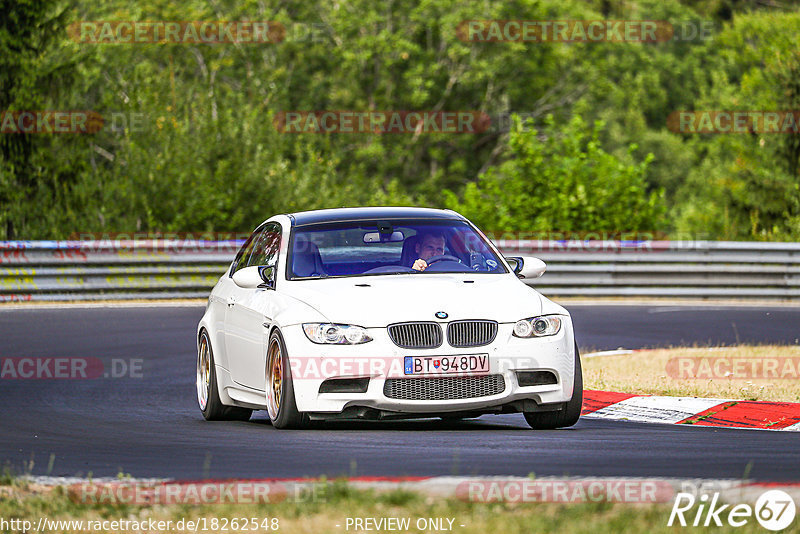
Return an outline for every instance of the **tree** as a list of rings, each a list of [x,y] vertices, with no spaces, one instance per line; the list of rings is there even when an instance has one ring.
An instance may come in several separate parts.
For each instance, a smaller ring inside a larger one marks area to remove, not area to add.
[[[469,217],[479,225],[492,231],[599,232],[652,231],[660,227],[663,210],[661,191],[647,193],[645,176],[650,157],[637,164],[629,157],[624,160],[603,151],[598,141],[603,125],[599,121],[590,130],[580,116],[573,117],[567,124],[557,125],[550,115],[545,122],[546,128],[540,132],[516,119],[511,135],[508,160],[486,172],[473,184],[467,185],[461,201],[452,191],[447,191],[447,204]],[[632,145],[628,151],[633,152],[636,147]]]
[[[687,141],[698,156],[698,162],[678,192],[673,212],[676,228],[684,232],[710,232],[713,237],[725,239],[800,239],[800,135],[796,130],[783,133],[763,133],[756,129],[748,133],[689,135]],[[698,102],[698,110],[781,111],[795,111],[800,109],[800,58],[794,33],[800,22],[800,14],[757,13],[737,18],[708,45],[714,53],[710,57],[714,75]]]
[[[68,18],[68,6],[57,0],[0,0],[0,78],[0,111],[38,111],[60,96],[69,93],[77,54],[63,39]],[[39,214],[29,212],[33,206],[50,203],[59,196],[62,183],[72,182],[83,169],[81,162],[74,159],[70,153],[86,146],[82,140],[55,139],[43,135],[0,134],[0,203],[3,207],[0,217],[0,236],[9,239],[26,234],[28,222]],[[49,155],[55,149],[61,156],[58,160]]]

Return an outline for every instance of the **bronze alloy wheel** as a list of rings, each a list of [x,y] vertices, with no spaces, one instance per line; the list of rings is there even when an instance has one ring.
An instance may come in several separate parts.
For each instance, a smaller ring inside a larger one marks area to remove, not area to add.
[[[272,426],[279,429],[288,428],[302,428],[308,421],[306,415],[298,411],[294,393],[293,379],[288,352],[280,332],[276,329],[272,333],[267,345],[265,383],[267,409]]]
[[[198,351],[196,379],[196,383],[198,403],[201,410],[205,410],[208,403],[211,380],[211,370],[209,346],[207,336],[201,336]]]
[[[250,419],[253,409],[223,404],[220,398],[213,348],[208,334],[205,329],[201,332],[198,342],[198,350],[196,376],[196,386],[198,403],[205,420],[229,420],[246,421]]]
[[[272,420],[276,419],[281,408],[283,381],[284,376],[283,365],[283,357],[280,344],[277,339],[272,339],[268,349],[267,388],[267,406],[269,415]]]

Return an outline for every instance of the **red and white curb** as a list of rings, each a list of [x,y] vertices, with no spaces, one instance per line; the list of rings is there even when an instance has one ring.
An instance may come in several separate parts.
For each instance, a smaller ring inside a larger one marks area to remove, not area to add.
[[[679,424],[696,426],[713,427],[741,428],[780,431],[800,431],[800,403],[761,401],[740,401],[725,399],[712,399],[689,397],[677,397],[650,395],[642,395],[590,390],[585,390],[582,416],[586,417],[649,423]]]

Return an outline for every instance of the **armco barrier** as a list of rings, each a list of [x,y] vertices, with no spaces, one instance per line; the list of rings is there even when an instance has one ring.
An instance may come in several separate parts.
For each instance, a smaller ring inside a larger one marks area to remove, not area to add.
[[[792,300],[800,298],[800,243],[723,242],[707,241],[507,241],[499,240],[495,242],[505,255],[532,255],[545,261],[548,267],[545,276],[530,283],[545,294],[554,296],[653,297],[760,299]]]
[[[800,243],[713,242],[709,241],[571,241],[499,240],[495,243],[507,256],[524,255],[536,256],[548,263],[548,269],[544,277],[528,282],[548,296],[730,298],[792,300],[800,298]],[[0,242],[0,301],[131,299],[166,298],[204,298],[235,255],[242,241],[185,241],[152,240],[148,241],[24,241]]]
[[[241,245],[241,241],[196,241],[138,240],[134,241],[24,241],[0,242],[0,301],[138,299],[161,298],[205,298]]]

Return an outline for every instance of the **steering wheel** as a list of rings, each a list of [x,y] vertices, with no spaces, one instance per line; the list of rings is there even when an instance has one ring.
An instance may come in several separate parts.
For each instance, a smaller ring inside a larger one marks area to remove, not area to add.
[[[460,259],[454,256],[450,255],[436,255],[438,256],[433,256],[427,260],[425,260],[428,266],[432,265],[434,263],[441,261],[454,261],[459,263],[463,263]]]

